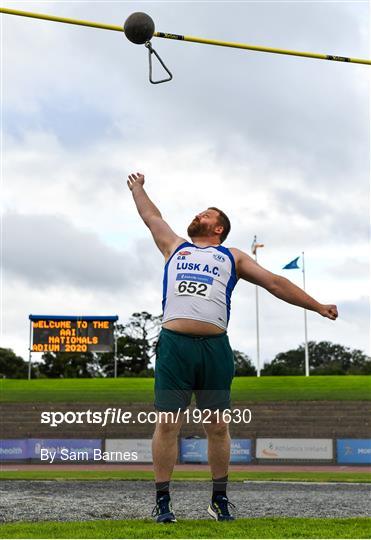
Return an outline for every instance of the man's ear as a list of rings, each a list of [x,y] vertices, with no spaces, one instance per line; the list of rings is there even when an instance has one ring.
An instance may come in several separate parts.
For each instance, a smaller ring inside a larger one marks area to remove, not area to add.
[[[224,228],[223,225],[219,225],[215,227],[214,232],[219,235],[223,232]]]

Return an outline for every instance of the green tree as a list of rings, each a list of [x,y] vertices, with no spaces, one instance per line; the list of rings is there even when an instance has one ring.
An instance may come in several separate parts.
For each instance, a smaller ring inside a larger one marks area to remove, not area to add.
[[[0,348],[0,377],[4,377],[8,378],[17,379],[28,378],[28,363],[21,357],[16,355],[12,349],[8,348]],[[35,367],[31,365],[31,376],[35,376]]]
[[[145,311],[133,313],[125,325],[116,325],[117,347],[117,376],[141,376],[148,377],[153,376],[154,372],[153,368],[149,367],[150,362],[155,354],[155,348],[161,327],[161,316],[155,316]],[[100,355],[100,364],[103,370],[104,376],[113,376],[114,372],[114,352]]]
[[[148,350],[149,348],[148,342],[122,334],[117,340],[117,376],[153,376],[153,371],[148,368],[149,360]],[[114,374],[114,352],[101,354],[99,361],[104,376],[112,377]]]
[[[42,362],[36,364],[38,370],[42,376],[50,378],[89,378],[103,376],[99,364],[99,360],[96,354],[91,352],[79,353],[75,353],[59,352],[55,353],[47,352],[42,354]]]
[[[342,345],[324,341],[319,342],[309,341],[308,345],[310,365],[310,373],[314,375],[371,374],[371,359],[361,351],[357,349],[351,349]],[[277,354],[270,364],[265,364],[261,375],[303,375],[305,370],[305,350],[304,343],[297,348]]]
[[[327,341],[323,341],[318,343],[312,342],[310,350],[310,357],[311,371],[315,374],[322,374],[326,375],[335,374],[371,374],[371,359],[360,350],[348,348],[338,344],[334,344]]]
[[[125,334],[134,339],[141,340],[143,344],[143,353],[148,355],[149,360],[155,355],[155,348],[161,328],[161,323],[162,315],[155,316],[145,311],[133,313],[128,322],[124,327]]]
[[[235,376],[257,376],[257,371],[248,355],[242,352],[237,350],[233,350],[234,355],[235,367]]]
[[[277,354],[271,363],[265,364],[261,371],[261,375],[303,375],[304,371],[304,349],[302,352],[299,348],[294,350],[290,350],[286,352]]]

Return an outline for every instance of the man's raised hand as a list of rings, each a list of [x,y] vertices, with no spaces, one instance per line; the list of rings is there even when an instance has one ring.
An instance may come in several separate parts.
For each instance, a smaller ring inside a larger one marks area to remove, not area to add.
[[[136,174],[134,173],[129,174],[128,177],[127,183],[130,190],[132,191],[135,186],[139,185],[143,186],[144,184],[145,178],[143,174],[138,172]]]

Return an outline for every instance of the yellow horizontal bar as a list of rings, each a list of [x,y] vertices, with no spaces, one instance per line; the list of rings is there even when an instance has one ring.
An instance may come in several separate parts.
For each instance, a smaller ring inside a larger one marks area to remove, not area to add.
[[[371,65],[371,60],[366,59],[352,58],[340,56],[321,54],[274,48],[247,44],[234,42],[230,42],[208,39],[191,36],[184,36],[173,34],[157,32],[153,36],[164,38],[212,45],[264,52],[311,58],[336,61]]]
[[[154,37],[192,42],[248,50],[286,55],[336,61],[340,62],[355,63],[367,65],[371,65],[371,60],[367,59],[352,58],[341,56],[320,54],[308,52],[304,52],[267,47],[234,42],[229,42],[202,38],[190,36],[186,36],[160,32],[155,32]],[[67,18],[10,9],[0,7],[0,13],[8,14],[70,24],[96,28],[123,32],[123,26],[110,25],[101,23]]]
[[[67,18],[37,13],[28,12],[16,10],[5,8],[0,7],[0,13],[4,13],[7,14],[39,19],[76,25],[89,27],[123,32],[123,26],[110,25],[101,23]]]

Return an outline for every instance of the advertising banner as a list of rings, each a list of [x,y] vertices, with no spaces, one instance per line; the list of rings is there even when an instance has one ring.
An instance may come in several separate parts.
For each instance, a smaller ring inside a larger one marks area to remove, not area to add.
[[[104,456],[106,461],[111,462],[129,462],[148,463],[152,463],[152,458],[151,439],[106,439],[105,450]]]
[[[25,439],[4,439],[0,441],[0,461],[15,460],[23,460],[29,458],[28,451],[28,441]]]
[[[207,450],[207,439],[181,439],[180,444],[180,461],[183,463],[208,463]]]
[[[371,439],[337,439],[337,462],[343,464],[371,464]]]
[[[272,460],[281,459],[306,460],[332,460],[333,456],[333,446],[332,439],[294,439],[258,438],[256,442],[256,457],[260,459],[268,459]]]
[[[87,461],[100,460],[99,455],[101,448],[101,439],[28,439],[29,449],[29,457],[33,459],[39,459],[41,462],[50,463],[57,461],[82,462]]]
[[[251,462],[252,458],[251,453],[251,439],[232,439],[231,444],[231,463],[247,463]]]
[[[207,454],[207,439],[181,439],[180,450],[180,461],[183,463],[207,463],[208,459]],[[252,458],[251,453],[251,439],[231,439],[231,463],[250,463]]]

